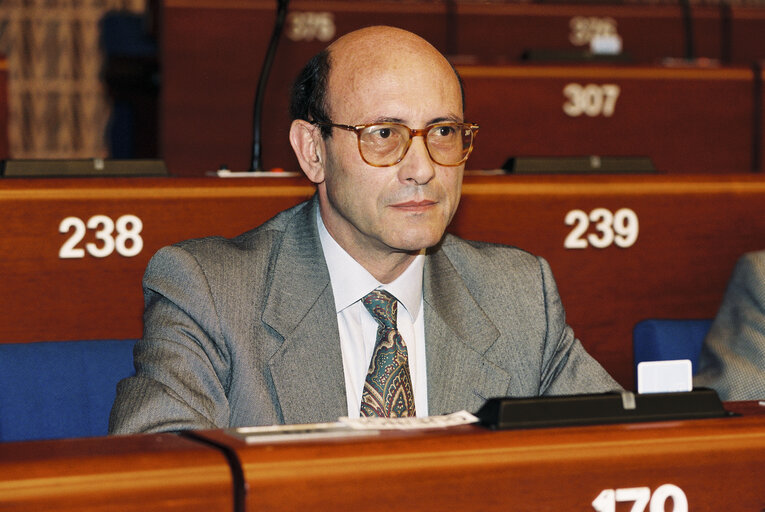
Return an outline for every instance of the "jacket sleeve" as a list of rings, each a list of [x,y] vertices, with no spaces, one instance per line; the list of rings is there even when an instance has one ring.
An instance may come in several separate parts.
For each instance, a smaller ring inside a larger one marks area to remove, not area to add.
[[[744,255],[735,267],[716,317],[704,342],[700,356],[698,373],[694,379],[694,386],[714,388],[723,400],[752,400],[765,398],[765,251]]]
[[[143,282],[145,304],[143,337],[134,348],[134,361],[136,375],[125,379],[118,384],[116,400],[110,413],[109,433],[129,433],[218,428],[228,426],[229,408],[226,393],[229,363],[228,353],[223,338],[215,302],[205,275],[194,256],[178,246],[162,248],[150,261]]]
[[[547,329],[540,386],[540,395],[559,395],[606,392],[623,389],[584,348],[581,343],[574,335],[572,328],[566,323],[565,312],[549,265],[543,258],[538,257],[543,284]]]

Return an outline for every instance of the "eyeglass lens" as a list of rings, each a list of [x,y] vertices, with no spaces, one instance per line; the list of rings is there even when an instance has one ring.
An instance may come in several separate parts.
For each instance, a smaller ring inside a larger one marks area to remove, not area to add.
[[[404,125],[392,123],[386,123],[365,127],[359,134],[359,145],[362,157],[371,165],[383,166],[392,165],[399,161],[407,151],[411,135],[409,128]],[[462,162],[468,154],[472,143],[473,131],[467,126],[456,123],[440,123],[428,127],[425,136],[426,146],[431,158],[439,165],[455,165]]]

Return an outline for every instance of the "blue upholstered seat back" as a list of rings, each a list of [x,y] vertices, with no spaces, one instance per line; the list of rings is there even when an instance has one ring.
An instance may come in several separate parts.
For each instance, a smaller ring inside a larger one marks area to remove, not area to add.
[[[134,373],[132,351],[136,340],[96,340],[92,341],[72,341],[0,344],[0,441],[12,441],[98,436],[107,435],[109,413],[116,394],[116,385],[119,380]]]
[[[711,319],[694,320],[686,319],[680,320],[658,319],[648,319],[637,323],[633,331],[633,349],[635,367],[639,362],[648,361],[686,359],[691,359],[694,376],[698,370],[699,355],[706,335],[712,323]]]

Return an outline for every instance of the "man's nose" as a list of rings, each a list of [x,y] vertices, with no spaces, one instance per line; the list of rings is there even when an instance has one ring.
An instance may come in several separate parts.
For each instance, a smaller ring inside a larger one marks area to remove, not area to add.
[[[400,165],[399,175],[402,182],[412,182],[418,185],[422,185],[428,183],[435,175],[435,165],[428,152],[425,141],[423,136],[418,135],[412,138],[410,147]]]

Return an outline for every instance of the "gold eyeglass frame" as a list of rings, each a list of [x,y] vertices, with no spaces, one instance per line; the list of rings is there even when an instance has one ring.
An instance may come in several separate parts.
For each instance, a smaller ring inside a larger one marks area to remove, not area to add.
[[[445,122],[433,123],[421,129],[413,129],[401,123],[391,122],[383,122],[359,125],[348,125],[329,122],[328,123],[313,121],[310,123],[319,126],[332,127],[355,132],[357,137],[357,144],[360,156],[365,163],[371,166],[381,168],[394,166],[403,160],[408,152],[413,138],[417,136],[422,136],[425,142],[426,150],[431,160],[438,165],[446,167],[455,167],[460,165],[467,161],[473,149],[475,137],[479,129],[479,125],[472,123]],[[373,126],[398,126],[406,129],[409,133],[409,138],[401,155],[395,162],[388,164],[380,165],[369,162],[364,156],[361,144],[361,135],[364,130]],[[462,130],[467,129],[471,130],[471,136],[470,145],[462,159],[456,163],[450,164],[444,164],[437,161],[433,156],[427,143],[427,135],[434,128],[447,125],[450,126],[455,126]]]

